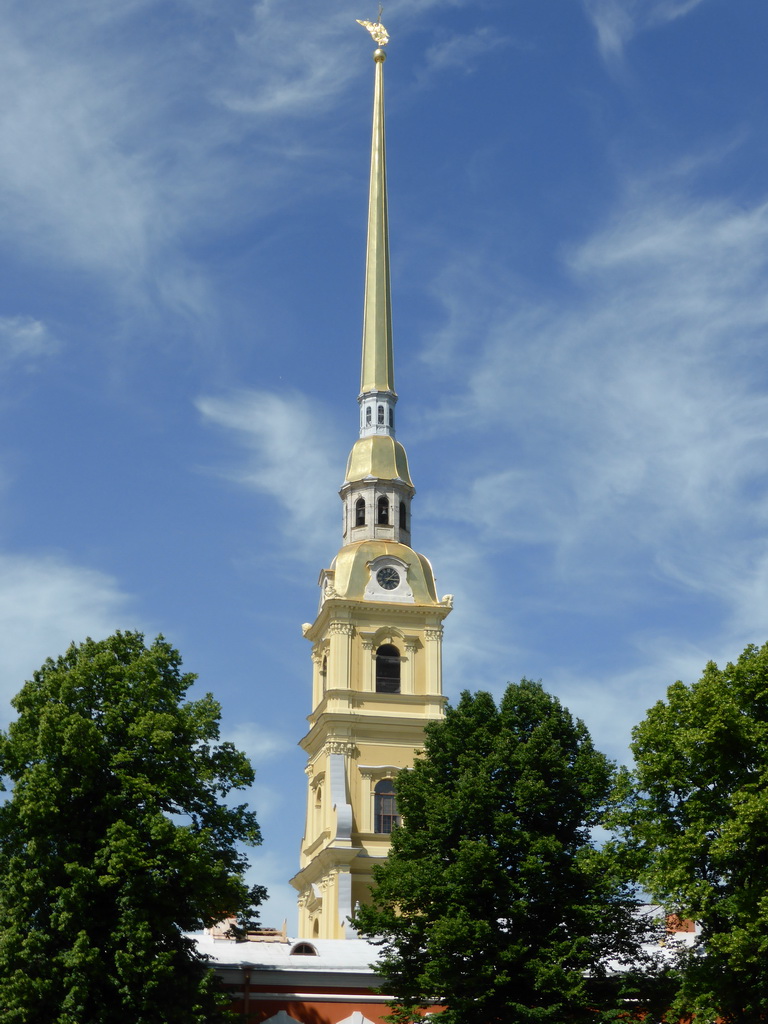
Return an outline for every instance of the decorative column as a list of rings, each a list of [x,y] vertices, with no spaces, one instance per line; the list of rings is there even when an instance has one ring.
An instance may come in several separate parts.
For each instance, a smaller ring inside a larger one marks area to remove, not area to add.
[[[373,640],[367,638],[362,640],[363,662],[363,666],[361,674],[361,687],[364,691],[375,692],[375,659],[373,653]]]
[[[314,645],[311,656],[313,667],[313,708],[319,704],[323,696],[321,681],[321,668],[323,657],[324,656],[318,645]]]
[[[337,621],[330,623],[328,631],[330,639],[329,664],[329,671],[332,680],[331,687],[347,689],[350,687],[351,671],[351,659],[352,639],[355,634],[355,628],[352,624]]]
[[[443,631],[442,627],[425,629],[426,646],[425,650],[426,660],[426,693],[431,694],[441,694],[442,666],[442,639]]]
[[[401,672],[401,691],[412,695],[415,691],[415,663],[416,653],[419,646],[419,642],[417,638],[405,638],[405,657],[403,667],[404,671]]]

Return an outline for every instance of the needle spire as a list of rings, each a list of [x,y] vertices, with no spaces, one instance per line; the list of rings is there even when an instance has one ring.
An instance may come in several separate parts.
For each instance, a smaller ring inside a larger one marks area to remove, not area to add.
[[[361,22],[379,45],[374,52],[375,72],[365,282],[360,397],[361,409],[361,437],[371,433],[394,433],[394,405],[397,399],[394,387],[394,377],[386,169],[383,67],[386,56],[383,47],[390,38],[380,20],[375,23]],[[366,429],[367,407],[376,413],[367,424],[380,429],[372,431]],[[384,423],[379,422],[382,404],[384,408]]]

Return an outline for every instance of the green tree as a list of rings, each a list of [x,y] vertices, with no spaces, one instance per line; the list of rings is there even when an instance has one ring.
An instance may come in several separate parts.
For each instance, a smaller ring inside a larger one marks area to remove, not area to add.
[[[699,681],[689,686],[676,681],[633,732],[636,770],[623,773],[624,803],[614,820],[623,833],[624,853],[640,881],[669,914],[698,921],[700,931],[694,948],[680,955],[680,988],[673,1007],[702,1021],[764,1021],[768,1013],[768,647],[748,646],[737,662],[720,669],[710,661]]]
[[[385,864],[377,867],[371,905],[358,908],[354,922],[359,931],[382,945],[381,973],[397,1007],[395,1020],[417,1020],[417,1008],[440,996],[449,1008],[439,1019],[447,1024],[497,1024],[594,1020],[599,1013],[622,1009],[621,984],[613,967],[636,961],[641,924],[633,896],[616,875],[613,863],[591,843],[591,831],[600,822],[614,779],[614,765],[594,748],[586,728],[538,684],[525,679],[507,689],[498,707],[489,693],[463,693],[456,708],[448,707],[445,719],[427,726],[423,751],[412,768],[398,774],[396,786],[402,825],[393,831],[391,852]]]
[[[229,792],[250,785],[254,774],[245,756],[228,743],[218,743],[220,708],[210,695],[191,702],[184,699],[195,676],[180,672],[181,656],[160,636],[148,648],[141,633],[118,633],[103,641],[72,645],[63,657],[47,661],[12,701],[19,716],[0,737],[0,770],[13,791],[0,809],[0,1021],[4,1024],[99,1024],[124,1020],[136,1024],[190,1024],[217,1019],[214,979],[185,933],[235,913],[243,926],[251,923],[265,891],[244,882],[247,863],[240,845],[260,843],[259,827],[251,810],[222,802]]]

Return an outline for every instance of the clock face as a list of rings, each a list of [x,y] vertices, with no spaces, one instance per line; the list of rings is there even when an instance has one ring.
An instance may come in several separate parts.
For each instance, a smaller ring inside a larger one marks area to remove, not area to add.
[[[377,582],[384,590],[393,590],[400,584],[400,576],[397,570],[392,567],[384,567],[379,569],[376,575]]]

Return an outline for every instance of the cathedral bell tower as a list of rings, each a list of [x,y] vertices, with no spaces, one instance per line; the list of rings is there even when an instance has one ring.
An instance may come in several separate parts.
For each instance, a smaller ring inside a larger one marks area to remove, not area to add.
[[[442,622],[451,609],[452,598],[438,598],[430,562],[411,547],[411,503],[415,493],[404,448],[395,438],[395,408],[385,154],[383,68],[388,37],[382,25],[362,22],[379,46],[374,52],[375,77],[361,375],[359,437],[351,450],[340,495],[343,503],[343,545],[329,567],[320,573],[320,601],[316,620],[302,629],[312,645],[313,683],[309,730],[300,743],[307,754],[308,793],[305,831],[301,846],[300,869],[291,881],[298,891],[300,938],[343,939],[354,935],[348,920],[356,903],[368,901],[373,865],[387,857],[390,830],[397,821],[395,782],[398,771],[410,765],[423,741],[424,725],[443,714],[441,670]]]

